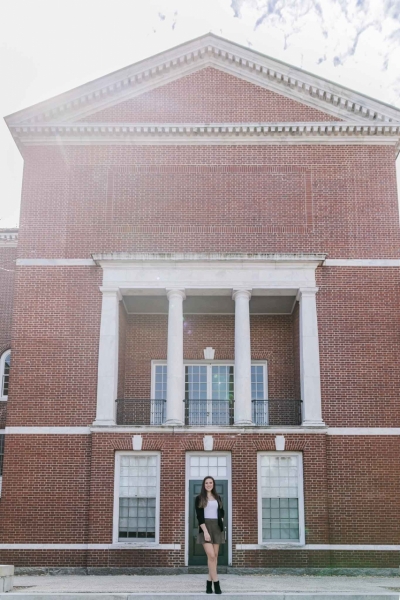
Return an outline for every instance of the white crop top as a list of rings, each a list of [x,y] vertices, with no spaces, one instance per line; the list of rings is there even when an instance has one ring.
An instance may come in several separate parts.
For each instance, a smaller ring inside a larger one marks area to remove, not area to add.
[[[218,517],[218,504],[217,500],[208,500],[207,506],[204,509],[204,518],[207,519],[217,519]]]

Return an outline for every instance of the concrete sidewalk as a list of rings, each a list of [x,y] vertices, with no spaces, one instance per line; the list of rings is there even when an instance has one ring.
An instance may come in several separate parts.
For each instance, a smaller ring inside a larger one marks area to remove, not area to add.
[[[14,576],[14,591],[6,594],[0,594],[0,600],[10,600],[14,596],[18,596],[18,600],[56,600],[64,598],[71,600],[84,600],[90,593],[90,600],[98,596],[104,600],[135,600],[157,598],[164,596],[182,599],[189,597],[193,600],[197,598],[204,598],[206,575],[185,574],[183,575],[163,575],[155,576],[133,575],[22,575]],[[353,600],[400,599],[400,577],[381,577],[363,576],[359,577],[329,576],[267,575],[263,574],[241,575],[228,574],[220,576],[221,587],[225,598],[241,598],[264,597],[270,600],[291,600],[292,598],[322,600],[345,598]]]

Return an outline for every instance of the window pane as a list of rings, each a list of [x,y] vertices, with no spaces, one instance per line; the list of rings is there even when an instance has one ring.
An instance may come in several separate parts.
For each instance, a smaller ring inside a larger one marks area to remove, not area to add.
[[[4,362],[4,368],[2,369],[2,373],[0,373],[0,387],[1,385],[0,393],[1,391],[0,396],[8,396],[9,382],[10,364],[11,356],[11,352],[9,352],[5,355]]]
[[[264,400],[264,369],[263,365],[252,365],[251,376],[252,398],[254,400]]]
[[[271,540],[282,540],[289,539],[299,541],[299,529],[298,510],[293,509],[289,510],[287,506],[288,499],[284,498],[279,498],[273,499],[275,507],[269,508],[271,499],[262,498],[262,522],[263,542]]]
[[[295,456],[288,457],[284,456],[262,456],[260,463],[262,506],[262,531],[263,541],[276,540],[294,540],[299,541],[298,483],[298,463],[299,457]]]
[[[212,365],[212,400],[233,400],[234,394],[234,367],[225,365]]]
[[[207,366],[203,365],[198,366],[194,365],[187,365],[185,368],[185,400],[207,400]]]
[[[156,485],[156,465],[157,457],[153,456],[121,456],[119,503],[119,541],[137,538],[144,538],[151,541],[155,541],[155,507],[157,490]]]

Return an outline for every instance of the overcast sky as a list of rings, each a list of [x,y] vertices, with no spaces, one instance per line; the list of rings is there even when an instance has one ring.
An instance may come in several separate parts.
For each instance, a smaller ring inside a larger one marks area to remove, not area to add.
[[[400,0],[0,0],[0,72],[1,76],[0,117],[7,115],[210,31],[233,41],[289,63],[391,104],[400,106]],[[0,125],[0,228],[18,225],[22,174],[22,159],[3,120]]]

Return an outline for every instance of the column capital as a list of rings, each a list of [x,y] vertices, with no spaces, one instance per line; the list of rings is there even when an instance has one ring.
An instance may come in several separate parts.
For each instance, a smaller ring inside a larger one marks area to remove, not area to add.
[[[109,297],[115,296],[119,299],[117,300],[122,300],[122,296],[121,292],[119,288],[111,288],[100,286],[99,288],[103,296],[111,296]]]
[[[250,300],[252,292],[252,289],[240,288],[238,289],[233,289],[232,294],[232,299],[235,300],[240,297],[249,299]]]
[[[319,287],[311,287],[309,288],[299,288],[297,293],[296,300],[300,300],[301,297],[314,297],[319,290]]]
[[[186,294],[184,289],[176,288],[167,288],[166,290],[167,294],[167,298],[169,299],[173,297],[181,297],[184,301],[186,298]]]

